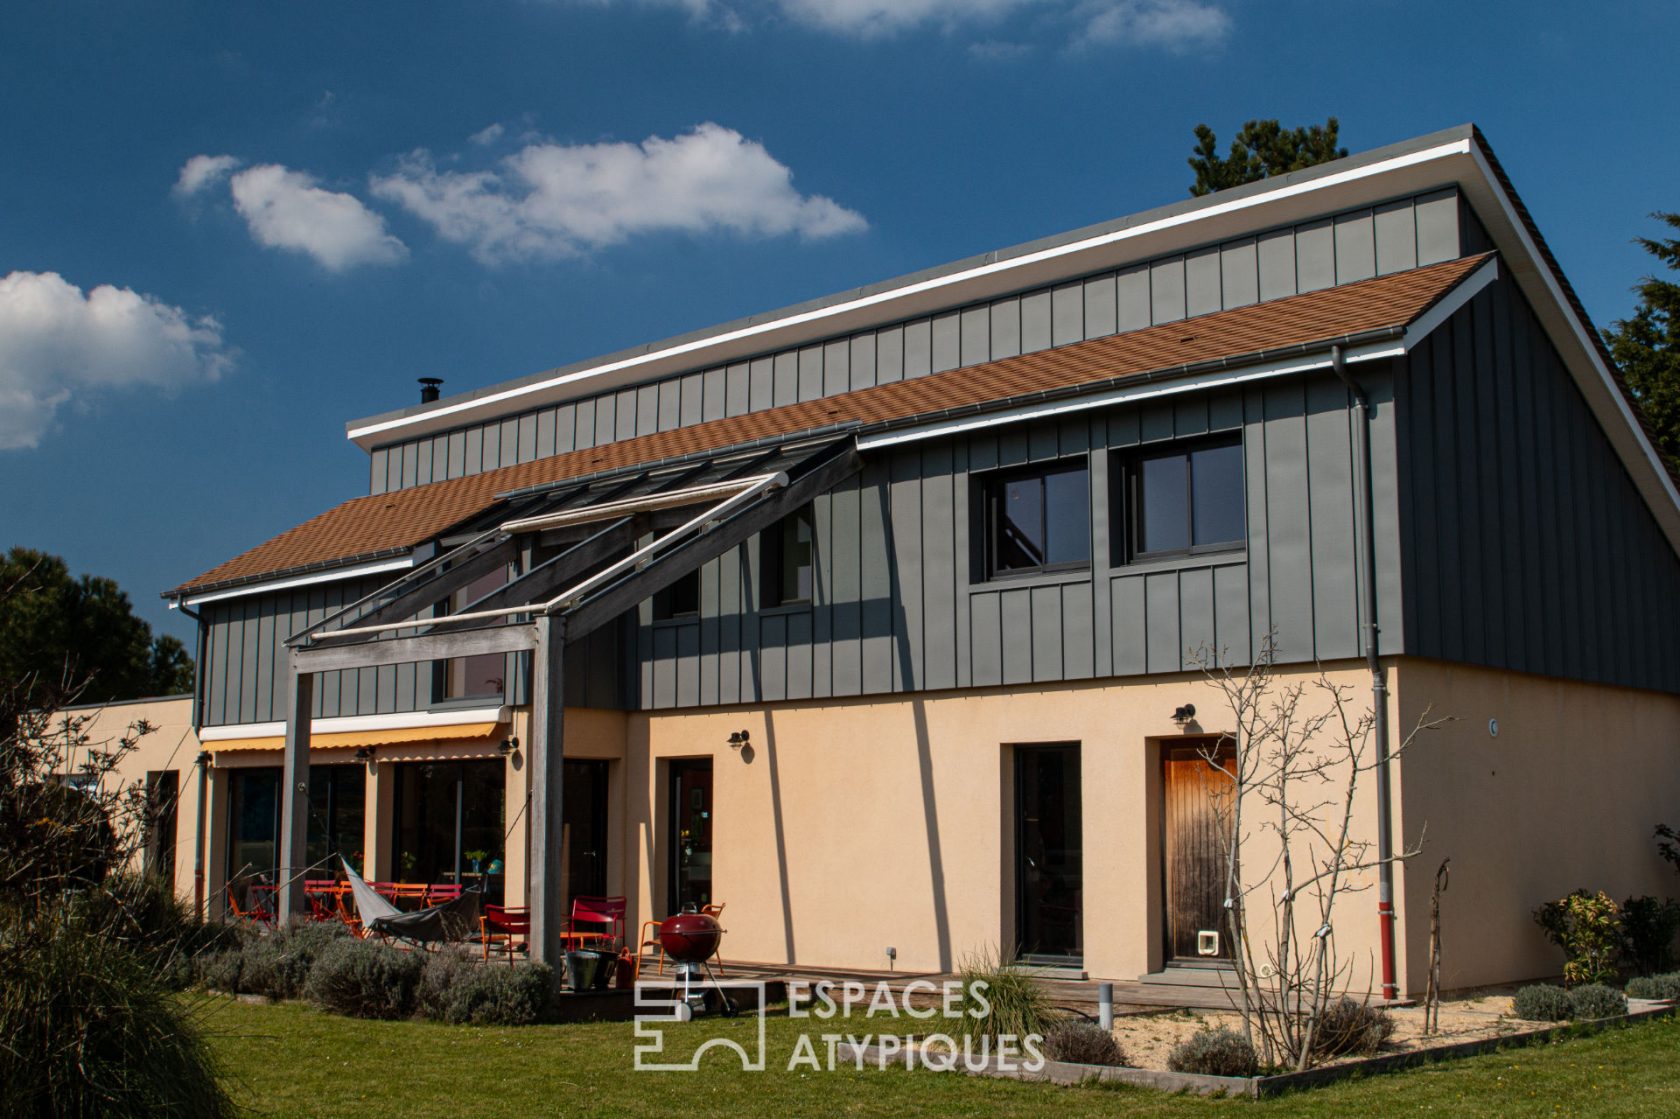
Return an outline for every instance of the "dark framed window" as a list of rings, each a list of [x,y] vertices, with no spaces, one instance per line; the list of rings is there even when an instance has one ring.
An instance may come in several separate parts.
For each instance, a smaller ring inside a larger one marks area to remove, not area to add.
[[[700,586],[699,571],[695,570],[682,576],[666,587],[656,592],[652,599],[652,620],[663,621],[692,616],[699,614]]]
[[[1175,556],[1241,549],[1246,539],[1244,468],[1240,436],[1168,447],[1124,459],[1122,483],[1116,492],[1124,495],[1126,507],[1123,561]]]
[[[814,597],[815,564],[813,508],[808,505],[783,518],[776,526],[766,531],[761,538],[762,581],[763,585],[762,605],[767,608],[811,602]]]
[[[998,473],[983,480],[982,494],[985,522],[985,573],[988,578],[1040,572],[1081,569],[1089,567],[1091,538],[1088,464],[1084,459]]]

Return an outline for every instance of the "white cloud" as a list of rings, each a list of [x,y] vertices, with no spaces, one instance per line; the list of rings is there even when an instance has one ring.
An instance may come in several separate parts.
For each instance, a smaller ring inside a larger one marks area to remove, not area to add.
[[[224,344],[221,326],[211,317],[193,317],[181,309],[127,288],[100,285],[85,293],[56,273],[18,272],[0,278],[0,451],[37,447],[62,405],[100,391],[144,386],[167,390],[192,383],[216,380],[231,366],[233,356]]]
[[[867,36],[892,33],[923,24],[934,23],[951,26],[967,23],[992,21],[1015,9],[1033,6],[1050,6],[1056,0],[775,0],[782,12],[796,21],[834,31]]]
[[[230,155],[214,155],[200,154],[189,158],[181,168],[173,191],[180,198],[191,197],[219,182],[241,164],[242,160]]]
[[[1082,6],[1080,14],[1085,22],[1085,42],[1093,44],[1121,43],[1179,50],[1220,43],[1230,33],[1230,16],[1219,5],[1201,0],[1094,0]]]
[[[814,240],[867,229],[864,217],[826,197],[802,194],[792,186],[792,172],[757,142],[723,126],[707,122],[675,138],[652,137],[642,142],[574,145],[537,141],[502,159],[495,170],[463,171],[439,170],[428,152],[418,152],[403,160],[394,175],[373,178],[374,195],[397,203],[433,227],[442,238],[464,245],[481,261],[572,256],[640,234],[673,231],[697,233],[720,231],[753,236],[795,235]]]
[[[504,125],[500,123],[492,123],[469,137],[469,143],[480,146],[487,146],[493,144],[502,137],[505,131]]]
[[[245,220],[253,237],[262,245],[306,253],[329,271],[341,271],[358,265],[396,263],[408,254],[403,242],[386,232],[383,219],[350,194],[321,189],[311,175],[274,164],[262,164],[236,173],[229,182],[235,208]]]

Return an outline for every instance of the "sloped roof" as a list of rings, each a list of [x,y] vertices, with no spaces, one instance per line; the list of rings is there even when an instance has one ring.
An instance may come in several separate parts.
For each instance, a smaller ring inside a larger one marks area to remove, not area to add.
[[[1017,402],[1026,397],[1317,344],[1409,325],[1486,260],[1478,256],[999,360],[602,445],[469,476],[349,500],[167,592],[170,598],[285,574],[401,554],[496,504],[498,495],[526,487],[843,426],[866,428],[917,422],[961,409]]]

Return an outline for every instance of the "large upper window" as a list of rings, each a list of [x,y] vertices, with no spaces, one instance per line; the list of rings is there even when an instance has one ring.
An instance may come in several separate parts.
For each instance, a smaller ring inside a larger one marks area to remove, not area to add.
[[[1243,459],[1240,439],[1176,447],[1135,457],[1126,464],[1124,491],[1130,503],[1128,558],[1147,558],[1240,548],[1245,538]]]
[[[1087,463],[1082,460],[1076,463],[1054,463],[995,475],[984,482],[986,533],[986,575],[993,576],[1083,568],[1090,563],[1089,477]]]
[[[814,596],[815,565],[814,536],[814,521],[812,507],[808,505],[783,518],[778,524],[763,534],[761,555],[763,587],[762,605],[767,608],[810,602]]]

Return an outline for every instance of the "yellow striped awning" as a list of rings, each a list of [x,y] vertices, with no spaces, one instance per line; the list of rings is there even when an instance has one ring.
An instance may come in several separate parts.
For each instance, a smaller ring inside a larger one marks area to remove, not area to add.
[[[311,750],[339,749],[400,744],[437,743],[441,744],[477,741],[500,735],[507,724],[493,722],[456,725],[313,734],[310,741]],[[205,742],[205,748],[214,753],[229,750],[279,750],[284,748],[284,736],[263,736]]]

